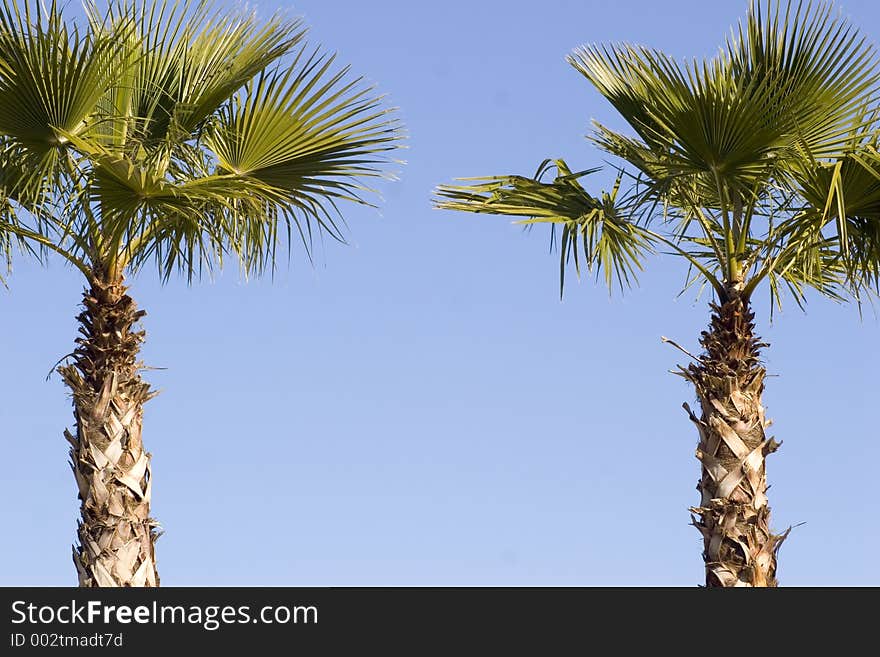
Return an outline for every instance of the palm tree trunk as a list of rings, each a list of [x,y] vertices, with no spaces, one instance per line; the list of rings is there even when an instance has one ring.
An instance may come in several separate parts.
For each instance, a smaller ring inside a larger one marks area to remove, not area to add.
[[[83,311],[78,317],[81,326],[73,363],[59,367],[59,373],[72,392],[76,424],[76,437],[65,430],[65,436],[71,445],[70,457],[81,500],[81,519],[78,525],[79,545],[75,546],[73,555],[81,587],[159,586],[154,551],[158,524],[150,516],[151,479],[150,454],[144,451],[141,435],[143,404],[154,395],[139,374],[142,364],[137,360],[144,333],[131,328],[144,314],[127,294],[122,280],[108,281],[106,277],[97,277],[83,295]]]
[[[696,488],[702,493],[700,506],[692,509],[692,521],[703,536],[707,587],[751,586],[776,587],[777,551],[789,532],[775,536],[770,529],[770,509],[766,492],[765,458],[779,447],[779,443],[764,434],[770,422],[765,420],[762,396],[766,372],[759,359],[761,347],[766,347],[754,333],[754,316],[748,300],[741,298],[737,287],[731,286],[726,298],[711,304],[712,316],[709,330],[702,333],[703,357],[681,372],[695,387],[703,414],[698,420],[687,404],[683,405],[700,432],[696,455],[702,466],[701,478]]]

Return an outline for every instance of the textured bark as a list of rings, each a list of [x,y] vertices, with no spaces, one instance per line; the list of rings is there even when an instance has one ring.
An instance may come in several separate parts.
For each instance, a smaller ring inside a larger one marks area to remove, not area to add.
[[[74,546],[73,556],[81,587],[159,586],[155,560],[154,544],[158,536],[157,523],[150,517],[151,477],[150,454],[144,451],[141,435],[143,404],[153,395],[138,373],[142,365],[137,359],[145,333],[131,328],[145,313],[137,309],[121,280],[110,283],[97,280],[83,294],[83,311],[78,317],[81,326],[73,363],[60,367],[59,371],[72,393],[76,424],[76,437],[65,430],[65,436],[70,443],[71,466],[77,482],[81,504],[81,519],[78,525],[78,545]]]
[[[697,489],[701,494],[700,506],[692,509],[692,521],[703,536],[707,587],[751,586],[776,587],[777,552],[788,532],[777,536],[770,531],[770,509],[766,493],[765,458],[779,447],[779,443],[764,434],[770,422],[765,419],[762,397],[766,372],[760,361],[760,349],[767,346],[754,334],[754,315],[747,300],[741,299],[736,289],[731,289],[726,300],[711,304],[712,316],[709,330],[702,333],[701,342],[704,353],[698,361],[682,371],[683,376],[694,384],[702,412],[699,420],[688,406],[683,405],[700,432],[696,455],[703,467]]]

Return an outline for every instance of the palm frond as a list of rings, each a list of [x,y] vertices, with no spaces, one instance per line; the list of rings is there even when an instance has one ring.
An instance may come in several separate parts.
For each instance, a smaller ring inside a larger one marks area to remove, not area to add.
[[[518,176],[499,176],[461,179],[468,185],[440,185],[436,191],[435,208],[520,217],[517,223],[526,224],[549,223],[554,230],[550,238],[555,241],[555,225],[561,225],[559,241],[560,263],[560,295],[564,287],[566,265],[573,264],[579,276],[582,265],[602,273],[610,290],[616,281],[621,290],[634,284],[644,258],[651,250],[652,236],[634,222],[616,205],[618,188],[595,197],[586,191],[578,180],[598,170],[593,169],[573,173],[563,160],[545,160],[533,178]],[[543,182],[543,175],[554,168],[557,173],[552,182]]]
[[[743,89],[760,89],[753,97],[757,109],[764,117],[761,125],[773,126],[788,141],[794,138],[793,145],[817,159],[834,158],[849,146],[853,133],[873,122],[879,80],[876,50],[872,43],[830,3],[776,2],[752,0],[747,17],[728,41],[727,50],[731,76]]]
[[[835,161],[827,162],[805,160],[792,170],[792,177],[807,205],[807,210],[788,222],[788,241],[801,241],[803,233],[832,226],[840,257],[840,265],[845,271],[845,277],[856,296],[865,287],[877,287],[880,282],[880,154],[874,144],[866,143]]]
[[[95,116],[100,99],[121,77],[124,67],[119,65],[120,32],[111,30],[100,33],[84,30],[64,19],[56,0],[45,9],[9,0],[0,11],[0,58],[3,62],[0,78],[0,133],[7,143],[25,148],[32,161],[23,180],[18,183],[20,190],[29,187],[33,195],[45,184],[56,184],[60,169],[64,163],[65,134],[77,134],[86,130]]]
[[[103,99],[104,120],[98,131],[111,143],[136,155],[158,148],[166,155],[168,149],[178,142],[190,139],[193,131],[251,78],[289,52],[303,38],[305,31],[298,19],[285,20],[279,14],[260,24],[252,11],[221,12],[211,0],[111,0],[107,15],[103,16],[93,4],[89,6],[88,13],[93,32],[100,33],[109,27],[123,34],[120,61],[130,62],[125,79],[111,89]]]
[[[262,198],[271,214],[295,225],[308,250],[314,229],[325,231],[340,240],[343,234],[336,222],[338,199],[369,205],[363,194],[374,191],[366,183],[369,179],[386,176],[382,169],[390,163],[388,154],[399,146],[401,135],[398,122],[379,96],[359,78],[348,79],[348,67],[333,71],[335,56],[324,56],[302,49],[289,68],[259,75],[226,105],[206,131],[204,143],[217,158],[220,174],[230,174],[262,183],[266,191]]]

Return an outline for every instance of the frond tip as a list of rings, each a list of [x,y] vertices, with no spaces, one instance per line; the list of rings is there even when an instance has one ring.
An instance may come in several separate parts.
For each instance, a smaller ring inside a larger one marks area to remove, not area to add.
[[[578,276],[582,266],[602,273],[610,290],[616,282],[620,290],[636,283],[636,273],[642,270],[642,258],[651,251],[652,235],[634,223],[617,200],[619,179],[611,192],[603,192],[595,198],[579,183],[579,179],[598,170],[592,169],[573,173],[563,160],[544,160],[533,178],[513,175],[462,179],[471,183],[466,185],[441,185],[436,189],[435,207],[441,209],[523,217],[515,223],[530,225],[548,222],[551,226],[551,244],[556,244],[555,225],[562,225],[558,246],[560,255],[560,295],[564,288],[566,265],[573,264]],[[554,168],[557,174],[551,183],[541,179]]]

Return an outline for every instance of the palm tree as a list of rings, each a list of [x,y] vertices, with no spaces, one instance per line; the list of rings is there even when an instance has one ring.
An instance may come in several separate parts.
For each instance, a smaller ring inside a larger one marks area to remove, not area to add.
[[[464,179],[466,184],[438,187],[438,208],[524,217],[519,223],[557,225],[563,278],[567,263],[603,271],[608,287],[633,285],[647,255],[661,250],[683,257],[689,265],[688,282],[711,286],[710,325],[699,340],[704,352],[677,372],[694,386],[700,415],[683,405],[700,434],[696,456],[701,461],[700,502],[692,511],[693,523],[703,536],[706,586],[776,586],[777,551],[788,532],[776,535],[771,530],[764,460],[780,446],[768,433],[762,397],[766,372],[759,358],[764,345],[755,332],[752,298],[759,286],[766,283],[775,307],[787,289],[800,306],[808,287],[837,299],[877,276],[868,254],[876,251],[880,196],[880,159],[874,127],[878,79],[874,49],[829,5],[751,3],[747,15],[714,58],[682,64],[657,50],[631,45],[594,45],[575,49],[567,59],[617,110],[635,134],[623,134],[596,123],[592,140],[600,149],[623,160],[613,191],[593,196],[579,182],[595,170],[572,172],[562,160],[544,162],[534,177],[508,176]]]
[[[397,122],[372,88],[335,66],[333,58],[305,45],[302,23],[277,15],[261,22],[252,13],[216,11],[208,2],[149,0],[111,0],[103,13],[88,3],[84,25],[66,19],[55,1],[46,10],[5,0],[0,20],[0,146],[3,198],[8,199],[9,233],[43,252],[55,252],[82,274],[86,282],[76,350],[58,372],[72,392],[76,432],[65,432],[82,508],[74,555],[80,586],[158,586],[154,547],[158,525],[149,515],[152,483],[150,456],[142,443],[143,404],[155,394],[141,377],[138,353],[146,334],[135,326],[144,315],[127,291],[127,276],[154,262],[164,281],[177,271],[190,279],[221,265],[225,255],[236,259],[247,276],[273,269],[278,245],[302,240],[308,252],[313,236],[323,233],[342,239],[337,203],[343,199],[363,204],[368,180],[381,175],[401,136]]]

